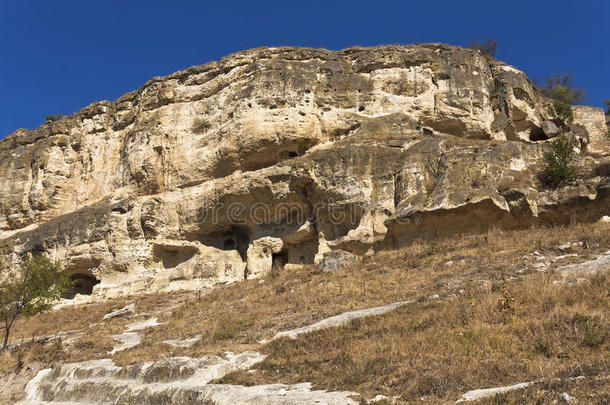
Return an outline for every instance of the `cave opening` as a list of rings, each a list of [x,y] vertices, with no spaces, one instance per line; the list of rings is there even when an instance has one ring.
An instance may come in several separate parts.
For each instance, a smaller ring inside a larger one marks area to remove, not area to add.
[[[242,227],[234,226],[208,233],[199,231],[187,235],[186,238],[190,241],[198,241],[207,246],[212,246],[222,250],[230,251],[237,250],[241,257],[245,262],[248,247],[250,242],[250,237],[247,229]]]
[[[549,139],[547,135],[546,135],[541,127],[536,126],[531,128],[529,137],[530,141],[535,141],[533,142],[541,141]]]
[[[234,250],[237,248],[237,244],[235,240],[233,238],[229,238],[225,240],[223,246],[223,250]]]
[[[198,252],[196,248],[191,246],[175,246],[153,245],[153,255],[155,262],[162,262],[163,268],[174,268],[181,264],[186,262],[195,256]]]
[[[278,253],[274,254],[272,254],[272,268],[280,270],[283,269],[288,262],[288,252],[285,250],[283,250]]]
[[[77,294],[84,295],[92,295],[94,286],[100,283],[100,280],[98,279],[90,273],[74,273],[70,275],[70,279],[72,283],[72,287],[70,291],[64,295],[64,298],[73,299]]]

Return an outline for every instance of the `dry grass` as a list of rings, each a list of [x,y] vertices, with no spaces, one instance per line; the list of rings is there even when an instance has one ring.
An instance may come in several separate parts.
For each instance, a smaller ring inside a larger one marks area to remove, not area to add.
[[[263,352],[269,356],[258,368],[258,373],[237,373],[225,378],[223,382],[244,384],[313,382],[316,387],[329,390],[355,390],[370,398],[378,394],[397,396],[404,400],[452,401],[469,389],[512,384],[525,381],[565,377],[606,375],[610,371],[609,304],[610,276],[602,275],[582,285],[558,287],[553,285],[551,277],[544,275],[532,275],[522,282],[513,284],[509,287],[512,304],[507,308],[503,291],[480,291],[470,296],[466,294],[449,299],[418,303],[382,316],[353,321],[347,326],[312,333],[294,340],[279,339],[263,347]]]
[[[597,379],[580,379],[576,380],[563,378],[559,380],[537,384],[526,389],[513,391],[508,393],[501,394],[495,397],[485,399],[477,402],[480,405],[519,405],[528,403],[539,404],[566,403],[558,398],[563,393],[568,393],[579,401],[580,404],[593,404],[606,405],[610,403],[610,396],[609,381],[607,378]]]
[[[485,234],[460,236],[443,240],[417,241],[407,248],[377,254],[359,264],[330,273],[323,273],[312,267],[290,272],[274,272],[262,280],[252,280],[221,287],[201,296],[195,293],[158,294],[129,299],[136,304],[136,313],[147,312],[166,325],[146,330],[140,345],[116,354],[112,359],[121,365],[175,356],[197,356],[252,349],[265,351],[269,356],[257,374],[235,374],[225,380],[246,383],[311,381],[319,387],[331,389],[353,389],[371,396],[378,393],[409,399],[454,400],[466,390],[572,373],[608,373],[608,278],[600,277],[581,285],[559,288],[552,285],[554,268],[567,263],[593,258],[610,247],[610,224],[585,224],[559,228],[537,228],[520,231],[491,231]],[[121,332],[128,319],[101,320],[104,314],[127,303],[123,300],[77,308],[68,308],[38,316],[18,325],[15,336],[29,337],[34,330],[47,334],[74,329],[87,330],[86,335],[70,345],[63,344],[63,361],[76,361],[107,356],[111,343],[109,335]],[[280,331],[302,326],[339,313],[408,299],[418,299],[419,303],[383,316],[353,322],[348,326],[311,334],[295,341],[281,340],[262,347],[258,342]],[[164,344],[162,340],[187,338],[200,334],[203,338],[191,348],[174,348]],[[551,264],[543,275],[534,265],[567,253],[576,253],[578,257],[565,257]],[[582,242],[565,252],[557,248],[567,242]],[[15,367],[14,362],[0,361],[0,367]],[[546,259],[536,260],[532,253],[537,250]],[[441,294],[442,301],[427,299],[433,294]]]
[[[299,327],[342,312],[411,299],[425,298],[433,294],[449,295],[461,290],[471,291],[483,286],[499,292],[504,279],[514,277],[517,270],[537,274],[533,259],[526,255],[536,250],[547,256],[565,254],[556,247],[568,241],[584,241],[583,247],[576,247],[571,251],[580,254],[579,260],[595,256],[610,245],[610,227],[606,223],[556,228],[553,233],[544,228],[510,232],[495,231],[480,235],[459,237],[440,241],[420,241],[402,250],[380,253],[363,263],[331,273],[323,273],[311,267],[293,272],[281,272],[273,276],[269,275],[262,284],[259,280],[247,281],[216,289],[199,300],[193,299],[159,319],[167,326],[149,329],[139,346],[117,354],[114,358],[120,365],[158,358],[158,354],[196,356],[211,353],[220,354],[227,350],[240,351],[257,348],[260,340],[269,339],[278,331]],[[163,344],[163,340],[188,338],[199,334],[203,338],[192,348],[173,348]],[[567,257],[550,266],[554,267],[572,261],[574,257]]]

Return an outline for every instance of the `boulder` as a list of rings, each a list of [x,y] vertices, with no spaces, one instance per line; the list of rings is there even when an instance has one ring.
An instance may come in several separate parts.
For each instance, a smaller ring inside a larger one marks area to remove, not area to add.
[[[356,256],[349,252],[342,250],[334,250],[324,254],[320,264],[321,271],[328,272],[333,271],[344,267],[350,265],[355,264],[358,260]]]
[[[547,138],[552,138],[558,135],[559,135],[560,131],[556,124],[552,121],[546,120],[542,122],[542,129]]]

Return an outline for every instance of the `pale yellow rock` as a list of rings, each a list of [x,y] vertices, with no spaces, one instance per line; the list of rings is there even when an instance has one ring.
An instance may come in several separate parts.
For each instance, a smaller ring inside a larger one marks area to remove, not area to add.
[[[274,266],[319,264],[333,251],[342,250],[355,255],[402,246],[420,238],[445,237],[465,232],[484,232],[493,227],[519,228],[536,224],[565,224],[575,221],[595,221],[610,213],[607,153],[597,147],[602,129],[599,110],[575,108],[575,115],[585,128],[578,136],[590,138],[590,146],[603,152],[588,156],[584,140],[578,149],[580,179],[556,191],[542,188],[537,177],[549,144],[542,136],[541,122],[549,118],[545,100],[521,71],[469,49],[437,44],[413,46],[356,47],[341,51],[299,48],[263,48],[236,53],[218,61],[148,81],[143,87],[116,100],[95,103],[70,116],[48,123],[33,131],[19,130],[0,142],[0,250],[13,270],[27,252],[41,252],[63,263],[65,271],[82,282],[82,291],[74,291],[78,300],[96,300],[157,291],[206,288],[262,275]]]
[[[263,237],[252,242],[248,248],[247,253],[247,279],[257,278],[271,270],[273,263],[273,255],[278,253],[281,251],[283,244],[282,240],[278,238],[268,237]]]

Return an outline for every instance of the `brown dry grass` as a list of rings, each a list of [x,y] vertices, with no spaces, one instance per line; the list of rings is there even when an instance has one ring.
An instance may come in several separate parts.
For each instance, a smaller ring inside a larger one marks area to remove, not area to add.
[[[263,347],[263,352],[269,356],[258,368],[258,373],[236,373],[225,378],[222,382],[245,384],[314,382],[315,387],[330,390],[355,390],[370,398],[378,394],[414,401],[423,398],[428,401],[452,401],[470,389],[513,384],[526,381],[564,377],[607,375],[610,370],[610,340],[608,336],[610,305],[608,298],[610,279],[609,275],[600,275],[581,285],[556,287],[548,275],[531,275],[522,282],[508,286],[511,304],[506,304],[506,291],[480,291],[470,296],[466,294],[449,299],[418,303],[381,316],[352,321],[349,325],[308,334],[295,340],[279,339]]]
[[[317,386],[333,389],[354,389],[369,395],[379,393],[453,401],[465,390],[553,375],[587,366],[596,372],[607,372],[608,343],[606,338],[595,348],[582,344],[587,328],[596,331],[608,327],[608,297],[601,292],[609,287],[607,278],[569,288],[552,287],[553,269],[564,264],[593,258],[610,247],[610,224],[585,224],[558,228],[537,228],[520,231],[493,230],[485,234],[460,236],[443,240],[417,241],[407,248],[377,254],[359,264],[330,273],[323,273],[311,266],[298,271],[271,273],[263,280],[252,280],[221,287],[201,296],[195,293],[158,294],[134,298],[137,313],[147,312],[166,325],[146,330],[140,346],[117,353],[113,359],[118,364],[128,364],[174,356],[197,356],[252,349],[263,350],[270,355],[257,375],[236,374],[225,380],[249,383],[268,381],[313,381]],[[261,347],[258,341],[270,338],[279,331],[306,325],[339,313],[409,299],[420,299],[418,304],[383,316],[354,322],[349,326],[312,334],[293,342],[283,340]],[[128,303],[121,300],[78,308],[69,308],[41,315],[31,323],[19,325],[16,336],[31,336],[32,330],[42,330],[45,334],[74,329],[86,330],[89,324],[101,322],[103,314]],[[113,319],[88,330],[86,336],[64,347],[64,362],[106,357],[111,343],[107,336],[121,332],[128,319]],[[173,348],[164,344],[162,340],[187,338],[199,334],[203,338],[191,348]],[[540,274],[534,264],[567,253],[577,253],[578,257],[566,257],[551,263],[544,274]],[[565,252],[557,247],[567,242],[583,242]],[[442,301],[428,300],[431,294],[441,294]],[[531,254],[535,250],[545,259],[538,260]]]
[[[342,312],[411,299],[424,298],[437,293],[444,295],[455,293],[461,289],[469,291],[483,285],[498,291],[504,278],[514,277],[517,270],[527,273],[538,272],[532,265],[536,262],[527,255],[535,250],[546,256],[563,255],[556,247],[568,241],[585,241],[582,246],[570,250],[580,255],[579,261],[594,256],[610,245],[610,227],[606,224],[589,224],[551,230],[543,228],[509,232],[495,231],[480,235],[458,237],[440,241],[419,241],[404,249],[380,253],[360,264],[331,273],[323,273],[310,267],[297,271],[269,275],[262,284],[259,280],[247,281],[216,289],[199,300],[193,299],[159,319],[167,325],[149,330],[139,346],[116,355],[115,359],[120,365],[158,358],[158,354],[196,356],[211,353],[220,354],[227,350],[240,351],[256,348],[260,340],[269,339],[278,331],[299,327]],[[202,338],[193,348],[173,348],[163,344],[164,340],[186,338],[201,334]],[[576,259],[568,257],[550,265],[554,267]],[[453,261],[453,265],[445,265],[449,260]]]

